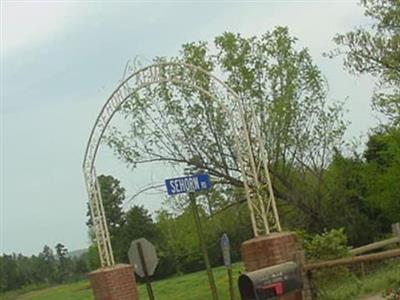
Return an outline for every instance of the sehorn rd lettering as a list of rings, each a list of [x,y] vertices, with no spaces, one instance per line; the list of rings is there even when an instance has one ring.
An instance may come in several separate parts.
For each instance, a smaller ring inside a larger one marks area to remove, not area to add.
[[[165,180],[168,195],[174,195],[183,193],[187,193],[198,192],[204,190],[210,189],[212,186],[209,176],[206,172],[202,174],[198,174],[185,177],[180,177],[168,179]]]
[[[181,193],[198,191],[200,188],[200,183],[198,178],[196,177],[192,177],[190,178],[180,178],[173,180],[169,181],[170,187],[170,191],[173,193]]]

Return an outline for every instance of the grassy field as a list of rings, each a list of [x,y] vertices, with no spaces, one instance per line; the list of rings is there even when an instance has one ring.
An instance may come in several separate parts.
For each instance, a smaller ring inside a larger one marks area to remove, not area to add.
[[[176,300],[180,299],[193,300],[201,300],[210,299],[207,276],[204,271],[181,276],[179,276],[158,281],[153,283],[153,288],[156,299],[165,300]],[[7,293],[0,296],[0,300],[85,300],[94,299],[88,280],[76,283],[63,285],[26,293],[18,296],[18,292]],[[214,269],[214,274],[216,283],[220,297],[220,300],[225,299],[229,299],[228,282],[226,268],[220,267]],[[145,285],[139,285],[140,300],[148,300]],[[241,268],[241,263],[233,266],[234,280],[235,284]]]
[[[387,264],[375,272],[368,275],[362,278],[351,276],[335,282],[331,282],[324,285],[324,292],[321,299],[328,300],[343,300],[356,299],[362,296],[370,294],[377,294],[390,287],[400,286],[400,262]],[[202,300],[211,299],[208,284],[206,273],[204,271],[158,281],[153,283],[153,287],[156,299],[165,300]],[[85,300],[94,299],[88,281],[83,281],[77,283],[62,285],[22,294],[18,292],[8,293],[1,295],[0,299],[5,300]],[[214,269],[214,273],[218,290],[220,296],[220,300],[225,300],[229,299],[228,292],[228,282],[225,269],[222,267]],[[139,285],[140,300],[148,300],[146,289],[144,285]],[[235,286],[241,268],[241,264],[234,264]],[[236,289],[237,300],[238,298],[238,290]]]
[[[400,260],[394,261],[384,263],[380,268],[362,277],[356,277],[355,275],[351,275],[340,280],[328,283],[321,289],[322,294],[320,299],[329,300],[339,300],[356,299],[363,296],[379,294],[390,288],[400,288]]]

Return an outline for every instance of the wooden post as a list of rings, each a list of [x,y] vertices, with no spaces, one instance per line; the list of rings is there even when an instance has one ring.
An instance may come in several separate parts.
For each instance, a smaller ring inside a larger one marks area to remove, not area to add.
[[[210,289],[212,297],[213,300],[218,300],[218,295],[216,286],[208,254],[207,249],[205,242],[204,235],[202,228],[199,214],[195,196],[193,192],[189,193],[190,204],[192,208],[193,213],[197,232],[199,240],[202,250],[206,267],[207,274],[209,282]]]
[[[306,264],[305,252],[304,250],[302,251],[298,251],[296,254],[296,260],[300,270],[301,274],[302,284],[303,282],[302,299],[305,300],[313,300],[313,293],[311,285],[311,272],[308,271],[303,268]]]
[[[366,273],[365,269],[365,265],[364,262],[361,262],[360,267],[361,265],[361,273],[362,277],[365,277]]]
[[[398,245],[400,242],[400,223],[394,223],[396,224],[392,224],[392,227],[393,235],[399,239]]]
[[[232,268],[230,265],[227,269],[228,276],[229,288],[230,300],[235,300],[234,288],[233,281]]]

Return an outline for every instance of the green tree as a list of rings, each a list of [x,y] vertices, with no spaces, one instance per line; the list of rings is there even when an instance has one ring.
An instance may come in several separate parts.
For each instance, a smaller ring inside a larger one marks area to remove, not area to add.
[[[187,205],[178,215],[174,215],[165,210],[158,211],[157,221],[157,225],[162,235],[162,241],[160,249],[162,256],[171,261],[170,264],[174,271],[178,273],[184,273],[196,271],[204,268],[203,257],[199,247],[196,229],[191,209]],[[201,209],[200,214],[203,225],[206,221]],[[207,232],[207,236],[211,233]]]
[[[371,132],[363,155],[355,154],[349,157],[345,157],[338,152],[327,170],[324,182],[324,217],[326,221],[327,228],[334,228],[341,227],[345,228],[350,243],[354,246],[365,244],[374,240],[381,238],[382,234],[387,234],[390,230],[391,224],[398,222],[400,218],[400,204],[398,200],[400,176],[400,130],[394,127],[381,126]]]
[[[353,212],[357,217],[347,223],[338,226],[354,226],[355,220],[359,222],[358,226],[368,230],[360,230],[359,238],[376,238],[381,234],[390,230],[390,224],[399,221],[400,211],[398,198],[400,175],[399,170],[400,150],[399,128],[400,122],[400,2],[396,0],[361,0],[361,4],[365,9],[365,14],[371,21],[369,27],[365,26],[344,34],[339,34],[333,39],[339,47],[330,53],[330,56],[344,55],[344,66],[353,74],[370,74],[378,79],[372,99],[373,107],[388,118],[389,124],[385,126],[380,126],[371,131],[363,158],[337,160],[331,171],[340,169],[345,172],[333,184],[338,188],[333,188],[341,200],[346,202],[348,213],[339,214],[342,218]],[[349,239],[354,240],[353,234],[349,233]],[[362,215],[365,220],[360,223]]]
[[[114,253],[118,262],[129,262],[127,253],[129,249],[131,242],[135,239],[141,238],[145,238],[154,243],[157,244],[159,237],[159,233],[154,223],[148,210],[147,210],[142,206],[133,205],[126,213],[125,216],[126,221],[120,229],[116,235],[113,241],[113,245]]]
[[[122,238],[121,231],[126,222],[124,213],[122,209],[123,202],[125,199],[125,189],[120,185],[120,181],[111,175],[102,175],[104,174],[98,176],[98,180],[107,224],[110,236],[112,246],[118,257],[120,252],[118,246],[120,243],[119,239]],[[89,227],[89,235],[93,243],[89,248],[89,261],[88,265],[91,270],[97,269],[100,265],[95,239],[95,235],[92,229],[92,217],[88,206],[87,216],[88,218],[87,224]]]
[[[0,259],[0,289],[3,293],[5,291],[14,289],[19,287],[18,282],[18,278],[17,265],[12,255],[3,255]]]
[[[371,18],[373,22],[370,28],[359,28],[345,34],[340,34],[336,36],[334,40],[340,47],[329,55],[344,54],[344,63],[350,72],[357,74],[369,74],[379,79],[373,97],[373,104],[376,109],[386,115],[393,124],[400,125],[400,1],[396,0],[360,0],[365,9],[365,15]]]
[[[364,155],[366,162],[365,180],[367,188],[366,200],[370,206],[379,212],[376,217],[384,225],[386,230],[390,230],[390,224],[395,223],[400,221],[400,203],[399,199],[400,189],[400,128],[382,128],[375,131],[370,137]]]
[[[258,37],[245,38],[238,34],[225,33],[215,38],[216,52],[211,52],[206,42],[183,44],[180,56],[170,60],[193,64],[211,72],[219,72],[233,90],[244,96],[246,103],[253,103],[261,122],[260,126],[266,137],[266,147],[269,153],[273,184],[281,203],[292,205],[302,214],[307,224],[318,224],[321,228],[324,222],[320,208],[320,189],[325,169],[329,164],[335,146],[340,147],[345,126],[342,120],[342,103],[330,104],[327,100],[327,85],[321,73],[313,62],[307,49],[296,50],[296,39],[290,36],[287,28],[279,27]],[[154,161],[168,162],[183,167],[189,166],[195,171],[207,171],[213,178],[214,190],[221,192],[224,205],[244,201],[239,165],[235,151],[230,119],[223,108],[222,101],[233,110],[236,105],[223,100],[214,102],[209,95],[189,86],[182,86],[172,82],[166,82],[134,94],[131,99],[121,110],[130,123],[130,128],[126,132],[113,128],[108,134],[108,143],[122,159],[132,167]],[[184,74],[195,80],[204,90],[219,94],[207,76],[182,70]],[[157,58],[158,63],[166,58]],[[251,112],[245,107],[247,116]]]
[[[326,221],[327,228],[345,228],[350,244],[354,246],[359,246],[373,241],[382,231],[380,220],[376,218],[377,210],[372,208],[365,200],[367,193],[367,184],[365,181],[365,162],[359,157],[345,157],[341,154],[337,153],[327,171],[324,188],[325,190],[323,205],[324,217]]]
[[[59,243],[55,246],[57,262],[56,267],[56,280],[59,282],[63,282],[66,278],[70,276],[73,268],[72,261],[68,256],[68,250],[63,244]]]
[[[87,273],[87,257],[82,257],[83,262],[80,259],[74,260],[67,256],[68,251],[60,242],[55,246],[56,254],[54,255],[52,250],[49,246],[45,245],[42,252],[38,256],[34,255],[28,257],[21,254],[12,254],[10,255],[4,254],[0,256],[0,292],[11,290],[19,289],[29,285],[48,285],[61,283],[70,280],[82,279],[82,274]]]
[[[122,205],[125,198],[125,190],[120,184],[119,180],[110,175],[99,175],[98,178],[106,219],[111,239],[115,236],[120,227],[124,225],[125,221],[124,214],[122,210]],[[93,224],[89,209],[89,205],[87,213],[88,219],[87,224],[90,228]]]
[[[89,271],[89,257],[88,253],[86,253],[82,255],[74,260],[74,273],[77,275],[86,275]]]
[[[65,264],[65,262],[67,258],[68,250],[63,244],[59,243],[55,245],[55,247],[57,258],[60,262],[61,265]]]
[[[101,267],[100,260],[100,259],[97,246],[94,244],[88,247],[88,266],[91,271],[95,270]]]
[[[21,286],[28,285],[35,282],[35,278],[34,275],[35,271],[33,268],[32,260],[28,257],[21,255],[23,254],[19,254],[14,257],[17,267],[18,278],[17,282],[19,287]]]
[[[160,232],[161,239],[160,246],[160,256],[161,260],[160,262],[161,266],[157,269],[164,275],[177,274],[182,274],[182,264],[183,262],[180,258],[180,243],[178,239],[177,232],[177,223],[172,213],[165,209],[160,209],[162,210],[157,211],[156,224]],[[187,228],[186,226],[182,228]]]
[[[39,254],[38,259],[38,272],[42,279],[44,283],[50,283],[54,281],[55,277],[55,271],[56,267],[55,262],[55,258],[52,250],[49,246],[45,245],[42,252]]]

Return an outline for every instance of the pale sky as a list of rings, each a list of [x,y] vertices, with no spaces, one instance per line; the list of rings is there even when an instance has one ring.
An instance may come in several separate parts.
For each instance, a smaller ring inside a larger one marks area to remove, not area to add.
[[[214,37],[226,31],[239,32],[246,36],[260,34],[279,25],[288,26],[291,33],[299,38],[298,47],[308,47],[314,59],[329,82],[331,101],[347,99],[347,118],[351,123],[345,138],[358,137],[377,123],[369,105],[374,82],[371,78],[350,76],[343,68],[341,59],[329,59],[322,56],[323,52],[334,48],[332,41],[334,35],[368,23],[356,1],[133,1],[2,1],[1,2],[1,204],[1,252],[39,253],[45,244],[52,246],[61,241],[70,250],[87,247],[86,206],[87,199],[81,167],[86,142],[98,112],[120,79],[126,62],[138,55],[150,60],[157,56],[175,56],[183,43],[201,40],[212,41]],[[137,188],[168,175],[154,167],[133,172],[129,171],[104,149],[100,154],[97,172],[111,174],[121,179],[130,196]],[[159,208],[163,194],[134,200],[152,211]]]

